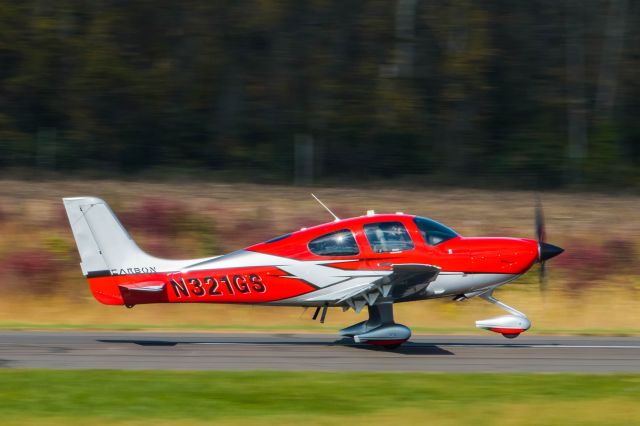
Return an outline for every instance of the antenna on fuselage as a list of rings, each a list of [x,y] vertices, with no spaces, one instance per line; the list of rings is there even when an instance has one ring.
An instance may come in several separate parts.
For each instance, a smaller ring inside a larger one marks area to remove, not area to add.
[[[336,222],[340,220],[338,216],[333,213],[321,200],[312,193],[311,192],[311,196],[325,209],[334,217]]]

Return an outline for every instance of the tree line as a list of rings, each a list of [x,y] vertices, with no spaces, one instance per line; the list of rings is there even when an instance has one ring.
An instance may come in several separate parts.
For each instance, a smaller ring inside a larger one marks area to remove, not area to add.
[[[0,0],[0,170],[20,168],[72,173],[98,170],[122,176],[150,171],[190,170],[204,175],[276,182],[384,178],[433,179],[445,182],[489,182],[519,186],[558,187],[576,185],[637,187],[640,182],[640,3],[626,0],[435,1],[403,0],[338,1],[332,0],[184,0],[57,0]]]

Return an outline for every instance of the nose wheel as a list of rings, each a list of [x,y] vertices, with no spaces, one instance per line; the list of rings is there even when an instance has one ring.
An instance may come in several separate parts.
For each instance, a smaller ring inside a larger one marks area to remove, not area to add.
[[[520,333],[502,333],[503,336],[508,339],[514,339],[520,335]]]

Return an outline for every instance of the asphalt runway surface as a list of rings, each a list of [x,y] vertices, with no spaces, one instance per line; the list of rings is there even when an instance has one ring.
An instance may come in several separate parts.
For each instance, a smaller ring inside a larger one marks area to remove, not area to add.
[[[194,333],[132,332],[0,332],[0,368],[68,368],[190,370],[393,371],[502,372],[640,372],[640,337],[554,337],[522,336],[512,341],[499,336],[435,336],[419,335],[398,349],[390,351],[355,343],[350,339],[342,339],[333,335],[297,334]]]

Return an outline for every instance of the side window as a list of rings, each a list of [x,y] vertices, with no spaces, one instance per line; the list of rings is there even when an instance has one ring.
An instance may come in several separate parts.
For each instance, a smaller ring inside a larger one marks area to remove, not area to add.
[[[373,251],[377,253],[392,252],[396,252],[413,249],[414,246],[409,234],[404,225],[399,222],[383,222],[364,225],[364,231],[368,241]]]
[[[359,249],[355,239],[351,231],[347,229],[343,229],[315,238],[308,243],[308,247],[311,252],[317,255],[324,256],[346,256],[359,254]]]

